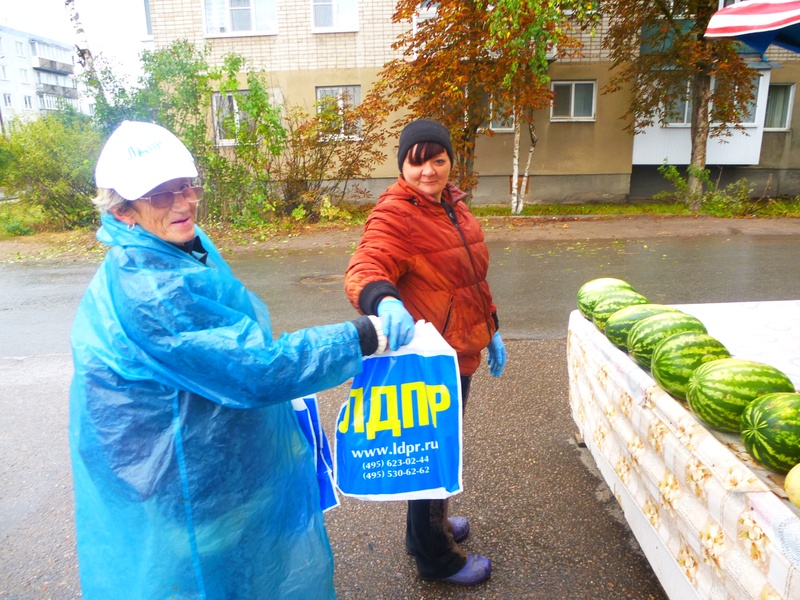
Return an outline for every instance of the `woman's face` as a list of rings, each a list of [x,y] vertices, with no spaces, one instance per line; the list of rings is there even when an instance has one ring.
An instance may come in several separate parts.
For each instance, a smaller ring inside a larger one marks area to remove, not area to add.
[[[183,194],[175,194],[171,205],[161,208],[154,207],[149,200],[141,199],[126,203],[120,208],[113,211],[116,217],[121,221],[127,224],[137,224],[147,231],[168,242],[179,245],[191,241],[195,236],[194,226],[197,207],[197,202],[188,202]],[[191,187],[191,180],[187,178],[179,178],[163,183],[146,194],[144,198],[149,197],[160,192],[178,192]]]
[[[448,154],[444,151],[420,165],[412,165],[409,161],[408,157],[411,153],[410,149],[404,161],[402,169],[402,175],[405,180],[419,189],[435,198],[438,202],[441,198],[442,192],[447,184],[451,168],[451,163]]]

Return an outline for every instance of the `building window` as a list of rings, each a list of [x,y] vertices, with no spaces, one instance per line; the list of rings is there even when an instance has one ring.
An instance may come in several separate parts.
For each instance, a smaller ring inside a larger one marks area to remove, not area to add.
[[[438,1],[427,0],[420,3],[419,7],[414,17],[414,21],[418,23],[432,19],[437,16],[439,3]]]
[[[31,41],[30,45],[32,56],[36,56],[68,64],[74,64],[72,50],[67,47],[58,47],[53,45],[35,41]]]
[[[277,0],[204,0],[205,32],[209,35],[251,35],[255,33],[265,35],[277,34]]]
[[[751,125],[755,124],[758,93],[759,91],[760,77],[756,76],[750,81],[753,88],[753,97],[749,102],[741,118],[740,123],[745,125],[749,124]],[[718,80],[714,79],[712,82],[712,90],[716,91],[718,84]]]
[[[358,9],[358,0],[312,0],[312,30],[316,33],[343,32],[355,32],[359,30]]]
[[[75,82],[69,78],[61,75],[37,70],[36,73],[37,82],[40,84],[46,84],[63,87],[75,87]]]
[[[347,85],[345,86],[325,86],[316,88],[317,111],[319,115],[324,115],[328,120],[322,124],[328,135],[348,139],[359,139],[361,132],[361,123],[352,117],[351,111],[361,103],[361,85]]]
[[[12,107],[12,95],[9,93],[4,93],[3,96],[3,101],[4,107],[8,108]]]
[[[18,41],[17,43],[16,41],[16,49],[18,56],[24,57],[25,56],[24,49],[24,45],[23,43]]]
[[[313,0],[313,5],[312,9],[313,13],[313,24],[314,28],[329,28],[333,26],[334,3],[333,0]]]
[[[595,81],[574,81],[572,82],[553,82],[552,89],[554,96],[553,104],[551,108],[551,121],[589,121],[595,119]]]
[[[492,111],[491,118],[489,125],[490,129],[496,132],[513,132],[515,127],[515,120],[513,115],[510,115],[506,118]]]
[[[513,114],[512,114],[504,118],[500,111],[494,110],[497,105],[495,101],[487,96],[487,104],[489,112],[489,120],[483,125],[488,129],[490,129],[495,132],[513,132],[515,127],[515,120]]]
[[[214,120],[216,140],[217,145],[223,146],[236,145],[237,133],[242,126],[250,122],[250,117],[245,113],[239,110],[236,97],[233,93],[214,93],[212,100],[214,115]],[[247,94],[244,91],[239,94]]]
[[[152,23],[151,19],[150,0],[144,0],[145,21],[146,29],[146,34],[151,37],[153,36]]]
[[[428,0],[430,1],[421,2],[417,11],[414,15],[412,23],[413,32],[415,35],[418,31],[420,24],[426,21],[433,19],[437,16],[439,2]]]
[[[20,73],[20,79],[21,83],[28,83],[28,73],[27,69],[22,68],[21,67],[19,71]]]
[[[745,114],[742,116],[741,123],[746,124],[755,124],[758,94],[759,88],[760,77],[753,78],[753,97],[749,102]]]
[[[6,69],[6,65],[0,65],[0,80],[8,80]]]
[[[687,85],[687,94],[683,97],[678,99],[672,106],[664,108],[665,112],[665,120],[668,124],[679,125],[687,125],[691,123],[692,104],[690,96],[688,94],[688,83]]]
[[[792,109],[794,90],[794,84],[779,83],[781,84],[770,84],[768,94],[765,122],[764,125],[765,129],[789,129],[790,125],[789,119]]]
[[[28,109],[32,109],[33,107],[32,97],[30,96],[24,96],[24,107]]]
[[[662,109],[664,112],[664,119],[668,125],[690,126],[692,117],[692,106],[690,84],[687,82],[682,96],[669,106],[665,105]],[[754,95],[747,107],[745,112],[742,117],[740,123],[745,124],[754,124],[756,116],[756,101],[757,101],[760,77],[756,77],[751,81],[754,88]],[[717,80],[712,80],[712,90],[716,90],[717,84]]]
[[[257,130],[253,118],[244,110],[239,107],[238,102],[248,95],[249,90],[240,90],[234,93],[230,92],[225,93],[215,92],[212,97],[213,118],[216,142],[220,146],[229,146],[236,145],[241,138],[241,134],[255,134]],[[284,103],[280,89],[271,89],[267,92],[270,103],[275,107],[281,107]]]
[[[58,110],[68,106],[70,106],[80,111],[80,103],[75,99],[49,94],[43,94],[38,96],[39,100],[39,108],[43,110]]]

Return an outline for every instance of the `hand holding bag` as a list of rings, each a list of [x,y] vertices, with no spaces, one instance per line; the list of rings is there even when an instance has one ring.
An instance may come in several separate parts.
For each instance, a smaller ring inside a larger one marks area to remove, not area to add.
[[[336,485],[343,494],[366,500],[443,499],[460,492],[462,488],[462,418],[460,381],[456,353],[431,324],[420,321],[416,325],[412,342],[396,351],[388,351],[383,354],[364,358],[363,372],[354,378],[348,399],[341,407],[336,426],[335,473]]]

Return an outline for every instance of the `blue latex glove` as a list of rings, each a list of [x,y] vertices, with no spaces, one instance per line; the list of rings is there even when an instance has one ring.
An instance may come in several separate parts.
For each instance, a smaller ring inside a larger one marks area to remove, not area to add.
[[[499,377],[505,368],[507,356],[506,349],[499,332],[496,332],[488,346],[488,351],[489,355],[488,359],[488,363],[491,375],[495,377]]]
[[[388,343],[389,347],[392,351],[396,350],[401,346],[408,344],[413,339],[415,326],[413,318],[405,308],[400,300],[392,297],[388,297],[380,301],[377,310],[378,316],[381,317],[384,333],[388,338]]]

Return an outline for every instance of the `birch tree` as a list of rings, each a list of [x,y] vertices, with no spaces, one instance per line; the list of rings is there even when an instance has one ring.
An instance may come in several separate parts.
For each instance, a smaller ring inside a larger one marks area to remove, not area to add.
[[[511,214],[521,214],[530,174],[530,168],[537,141],[533,111],[548,107],[552,99],[548,74],[550,62],[560,57],[580,53],[581,44],[573,34],[573,28],[583,25],[590,25],[594,14],[589,10],[592,4],[568,1],[554,2],[550,0],[495,0],[479,3],[486,10],[489,26],[487,48],[496,57],[498,74],[502,76],[495,94],[498,100],[497,105],[505,108],[504,117],[514,121],[514,142],[511,185]],[[529,142],[521,188],[519,172],[523,128],[527,130]]]

